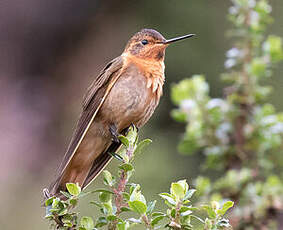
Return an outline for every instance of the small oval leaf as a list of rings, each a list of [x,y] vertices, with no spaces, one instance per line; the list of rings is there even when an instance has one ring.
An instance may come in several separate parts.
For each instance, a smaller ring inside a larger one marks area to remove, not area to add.
[[[145,214],[147,209],[147,208],[146,204],[140,201],[136,200],[134,201],[129,201],[128,203],[130,208],[134,211],[140,214]]]
[[[80,186],[78,184],[70,183],[66,183],[66,187],[69,193],[74,196],[78,196],[80,194],[81,190]]]

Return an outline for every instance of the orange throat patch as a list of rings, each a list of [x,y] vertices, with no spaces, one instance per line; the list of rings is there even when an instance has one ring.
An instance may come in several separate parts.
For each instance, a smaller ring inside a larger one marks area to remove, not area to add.
[[[163,90],[162,91],[165,78],[164,72],[165,68],[164,61],[162,60],[159,61],[147,59],[142,59],[126,53],[125,53],[121,56],[123,56],[125,61],[126,61],[126,65],[130,63],[131,62],[137,65],[147,79],[147,88],[151,88],[152,92],[157,96],[158,100],[162,94]]]

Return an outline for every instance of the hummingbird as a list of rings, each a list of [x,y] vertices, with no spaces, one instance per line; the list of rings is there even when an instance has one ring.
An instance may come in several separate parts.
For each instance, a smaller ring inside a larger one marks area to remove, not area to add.
[[[191,34],[167,40],[158,32],[152,29],[143,29],[131,37],[121,55],[109,62],[91,84],[86,93],[83,100],[82,111],[72,138],[65,155],[59,168],[59,173],[55,181],[50,185],[48,194],[53,196],[62,197],[60,191],[66,191],[66,183],[78,183],[83,188],[90,184],[109,162],[113,156],[110,153],[117,151],[122,143],[118,140],[118,135],[126,133],[128,128],[133,124],[138,128],[142,127],[149,119],[152,115],[159,103],[165,78],[164,71],[165,67],[164,62],[166,48],[172,43],[195,36]]]

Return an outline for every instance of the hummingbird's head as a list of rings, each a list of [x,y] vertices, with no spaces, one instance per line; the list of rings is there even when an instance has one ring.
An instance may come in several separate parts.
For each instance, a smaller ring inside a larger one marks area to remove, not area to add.
[[[151,29],[142,29],[142,30],[136,33],[128,42],[125,48],[124,53],[128,53],[136,57],[145,59],[149,59],[158,61],[162,61],[164,60],[165,52],[166,47],[170,44],[176,41],[191,37],[195,34],[191,34],[180,37],[175,38],[168,40],[165,39],[160,33],[155,30]]]

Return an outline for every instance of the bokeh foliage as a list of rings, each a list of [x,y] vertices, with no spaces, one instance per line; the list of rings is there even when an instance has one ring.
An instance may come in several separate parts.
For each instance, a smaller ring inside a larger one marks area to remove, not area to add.
[[[268,24],[272,23],[271,8],[267,0],[232,0],[232,5],[229,9],[228,17],[234,28],[228,31],[228,35],[233,37],[233,47],[227,51],[225,65],[227,72],[222,75],[222,79],[227,85],[223,91],[224,98],[210,98],[209,93],[209,86],[204,77],[197,74],[190,79],[183,80],[172,87],[172,102],[179,107],[172,111],[172,116],[178,121],[186,123],[184,137],[179,146],[179,151],[185,154],[201,153],[205,155],[206,162],[201,167],[205,170],[217,170],[221,176],[215,180],[205,177],[197,177],[196,182],[196,188],[203,201],[204,196],[210,199],[224,202],[227,198],[235,201],[235,207],[230,215],[235,229],[277,229],[278,226],[276,220],[280,219],[280,213],[282,209],[283,193],[282,173],[280,169],[283,164],[282,152],[283,140],[283,113],[276,112],[274,106],[267,102],[268,96],[272,92],[272,88],[266,84],[266,80],[272,77],[272,67],[283,59],[282,39],[274,35],[265,36],[265,32]]]

